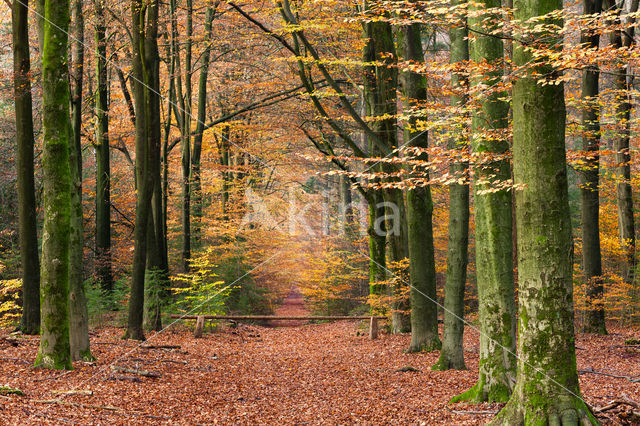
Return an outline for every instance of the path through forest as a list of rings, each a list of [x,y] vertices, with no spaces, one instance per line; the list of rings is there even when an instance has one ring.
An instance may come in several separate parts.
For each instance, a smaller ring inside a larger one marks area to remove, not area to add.
[[[470,330],[465,336],[467,371],[432,372],[429,367],[437,361],[438,353],[404,354],[410,336],[383,335],[376,341],[356,335],[357,325],[351,321],[277,328],[240,325],[236,328],[224,327],[195,340],[190,330],[182,326],[172,327],[159,334],[150,334],[148,342],[121,341],[123,330],[118,328],[100,328],[91,335],[93,351],[99,360],[92,364],[77,362],[73,372],[39,370],[31,368],[37,349],[38,337],[0,340],[0,384],[21,389],[26,394],[0,396],[0,424],[41,424],[46,419],[53,423],[106,424],[279,424],[420,423],[429,425],[446,424],[483,424],[491,418],[491,414],[458,414],[449,410],[496,410],[498,406],[487,404],[469,407],[463,405],[447,406],[447,400],[476,383],[478,335]],[[618,347],[627,339],[640,336],[640,331],[614,330],[623,333],[609,336],[578,335],[578,368],[626,376],[640,376],[640,351]],[[586,373],[580,376],[583,393],[588,404],[601,407],[624,394],[635,401],[640,401],[640,384],[626,379]],[[114,371],[112,365],[161,374],[159,378],[146,377],[128,372]],[[63,395],[54,391],[83,390],[85,394]],[[177,348],[148,348],[154,345],[173,345]],[[610,411],[611,419],[619,420],[615,411]],[[398,371],[411,366],[419,371]]]
[[[304,316],[311,315],[311,313],[305,306],[303,297],[300,291],[297,287],[293,287],[287,296],[279,306],[275,309],[275,315],[280,316]],[[294,327],[303,325],[307,322],[300,320],[288,320],[284,321],[274,320],[270,322],[272,326],[281,327]]]

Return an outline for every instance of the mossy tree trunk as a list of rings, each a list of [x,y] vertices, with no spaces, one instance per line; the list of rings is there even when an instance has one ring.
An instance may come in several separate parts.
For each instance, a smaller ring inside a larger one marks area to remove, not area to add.
[[[70,230],[69,277],[70,339],[72,360],[92,360],[88,330],[88,315],[83,273],[84,236],[82,198],[82,159],[81,136],[82,114],[82,99],[84,64],[84,18],[82,0],[75,0],[72,8],[73,34],[71,66],[71,81],[73,85],[71,100],[72,126],[72,137],[70,141],[70,155],[69,155],[71,178]]]
[[[438,324],[436,298],[436,277],[434,251],[432,218],[433,214],[433,204],[430,186],[422,186],[407,190],[407,215],[410,267],[411,341],[407,351],[412,352],[431,351],[441,347],[438,331]],[[404,71],[399,75],[404,99],[405,113],[410,115],[404,131],[404,146],[428,149],[428,132],[416,129],[417,119],[411,115],[414,108],[419,108],[427,99],[426,82],[424,76],[411,71]],[[421,26],[416,24],[402,26],[398,31],[398,43],[402,52],[402,60],[415,64],[424,64],[424,58],[421,39]],[[428,155],[422,154],[417,157],[422,161],[428,161]],[[419,177],[429,177],[423,174]]]
[[[565,109],[563,84],[540,85],[538,78],[525,75],[515,82],[513,89],[513,156],[515,184],[523,187],[516,192],[516,213],[518,250],[519,324],[517,383],[508,403],[493,421],[494,425],[550,424],[559,425],[597,424],[580,395],[576,363],[574,334],[572,242],[565,150]],[[563,5],[561,1],[515,0],[514,5],[516,11],[515,18],[523,21],[561,9]],[[562,48],[562,36],[545,33],[533,35],[542,48],[557,50]],[[514,53],[515,66],[523,66],[531,62],[531,54],[516,42]],[[540,66],[530,71],[553,78],[560,77],[550,66]],[[561,26],[560,21],[546,22]]]
[[[110,165],[108,99],[109,87],[109,82],[107,74],[107,46],[105,20],[105,13],[102,1],[95,1],[95,37],[96,49],[95,53],[96,75],[95,109],[96,123],[95,153],[96,157],[96,214],[95,218],[96,234],[95,240],[96,252],[96,276],[104,296],[106,306],[111,307],[113,284],[113,279],[111,263],[111,219],[110,180],[111,174]]]
[[[463,370],[467,368],[464,359],[463,337],[464,331],[464,300],[468,261],[469,221],[469,184],[451,183],[449,187],[449,215],[447,261],[447,271],[445,287],[443,336],[442,348],[438,362],[434,365],[433,370],[445,370],[450,369]],[[450,62],[462,67],[469,58],[468,39],[468,31],[466,25],[466,16],[461,16],[459,25],[451,29],[449,33],[450,41]],[[454,93],[451,97],[451,105],[465,108],[467,103],[467,96],[465,92],[467,85],[467,79],[464,73],[452,73],[452,84]],[[467,129],[461,128],[456,130],[460,134],[460,138],[450,138],[448,149],[455,151],[468,150]],[[468,163],[463,161],[452,164],[448,170],[451,175],[458,178],[464,178],[468,173]],[[464,3],[464,1],[453,0],[451,5],[455,6]]]
[[[19,329],[26,334],[38,334],[40,329],[40,268],[38,248],[34,171],[34,135],[32,109],[31,78],[31,66],[29,46],[28,23],[28,7],[26,3],[19,1],[13,1],[12,9],[13,61],[17,153],[16,157],[18,196],[19,235],[22,276],[22,315]]]
[[[585,321],[585,331],[595,333],[606,334],[604,303],[604,291],[602,275],[602,264],[600,244],[599,211],[599,155],[600,133],[599,88],[599,71],[597,65],[590,65],[583,71],[581,100],[583,104],[582,119],[582,148],[585,153],[584,166],[580,169],[581,179],[581,211],[582,233],[583,269],[586,286],[587,309]],[[586,48],[598,49],[600,38],[597,32],[583,30],[580,41]],[[583,0],[584,15],[599,14],[602,10],[602,0]]]
[[[479,379],[474,387],[453,400],[486,401],[504,402],[508,400],[515,382],[515,309],[512,246],[512,197],[510,191],[499,187],[510,181],[511,175],[509,161],[501,158],[509,149],[504,132],[508,125],[508,104],[502,99],[505,95],[499,85],[501,81],[504,51],[502,40],[496,37],[483,35],[496,28],[498,24],[487,24],[491,13],[483,12],[469,21],[470,28],[478,32],[470,43],[470,57],[476,63],[484,63],[486,71],[471,81],[472,85],[486,85],[475,100],[478,104],[472,117],[472,151],[478,155],[474,169],[474,194],[476,241],[476,261],[479,305],[480,341]],[[488,0],[483,3],[483,8],[500,8],[500,0]],[[497,22],[495,15],[491,22]]]
[[[41,312],[41,339],[35,365],[55,369],[72,369],[69,336],[69,268],[70,202],[71,180],[69,157],[70,128],[67,50],[69,19],[69,0],[44,0],[42,67],[43,104],[43,196],[44,218],[40,292]]]

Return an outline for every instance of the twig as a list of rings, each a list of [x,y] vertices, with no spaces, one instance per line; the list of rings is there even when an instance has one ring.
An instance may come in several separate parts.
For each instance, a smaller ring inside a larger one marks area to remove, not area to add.
[[[79,403],[67,401],[64,401],[60,399],[52,399],[50,400],[31,400],[30,402],[46,404],[56,404],[72,406],[77,406],[85,408],[90,408],[107,410],[112,411],[122,411],[119,407],[96,405]]]
[[[640,404],[627,398],[620,398],[622,399],[617,399],[610,402],[608,405],[601,408],[598,408],[593,411],[596,413],[601,413],[607,411],[608,411],[619,406],[620,405],[628,405],[632,407],[637,409],[640,408]]]
[[[126,373],[135,374],[146,377],[157,378],[161,377],[161,374],[159,373],[142,370],[131,369],[115,365],[111,365],[111,369],[118,372]]]
[[[93,396],[93,391],[89,390],[56,390],[52,391],[53,394],[62,395],[80,395]]]
[[[178,345],[147,345],[145,346],[140,346],[141,349],[179,349],[182,347]]]
[[[129,381],[135,383],[141,383],[142,381],[141,379],[135,376],[114,375],[107,377],[106,381],[107,380],[114,380]]]
[[[160,361],[162,362],[171,363],[182,364],[186,365],[189,363],[186,361],[172,360],[168,359],[164,359]]]
[[[448,407],[446,407],[448,411],[454,414],[463,415],[493,415],[497,414],[500,410],[469,410],[471,411],[463,410],[454,410]]]
[[[588,369],[578,370],[579,375],[580,374],[584,374],[589,373],[591,374],[602,375],[610,377],[619,378],[623,378],[635,383],[636,382],[640,381],[639,379],[636,379],[636,377],[640,377],[638,375],[632,376],[623,375],[615,374],[599,371],[597,371],[591,368]]]
[[[34,379],[33,382],[41,382],[49,380],[56,380],[66,375],[71,373],[74,370],[69,370],[60,374],[39,379]]]

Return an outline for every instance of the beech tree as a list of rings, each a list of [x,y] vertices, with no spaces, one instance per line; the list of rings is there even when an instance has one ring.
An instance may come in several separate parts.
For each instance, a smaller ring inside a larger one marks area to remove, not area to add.
[[[469,184],[454,182],[449,185],[449,213],[447,259],[447,271],[445,288],[442,348],[438,362],[432,367],[437,370],[456,369],[461,370],[466,368],[464,357],[463,339],[464,329],[464,297],[467,274],[469,230]],[[466,14],[463,14],[449,31],[450,45],[450,62],[462,68],[465,62],[469,60],[468,37]],[[465,108],[467,101],[467,97],[465,92],[468,82],[464,72],[452,74],[451,82],[454,92],[450,100],[452,106]],[[464,177],[468,171],[468,162],[462,161],[450,165],[449,172],[453,177]],[[461,137],[450,139],[448,148],[456,151],[467,147],[468,141],[465,136],[465,129],[460,129]],[[452,0],[452,6],[464,3]]]
[[[84,23],[83,4],[82,0],[75,0],[72,9],[73,33],[73,39],[70,62],[72,67],[70,73],[73,84],[71,101],[72,127],[69,156],[71,177],[70,222],[69,288],[70,312],[70,340],[72,360],[92,360],[88,330],[88,320],[87,301],[85,293],[83,272],[84,244],[84,234],[82,200],[82,154],[81,141],[84,59]]]
[[[44,218],[40,293],[41,301],[41,339],[35,365],[57,369],[72,369],[69,335],[69,264],[71,177],[69,157],[70,130],[68,69],[67,64],[67,48],[69,21],[69,0],[44,0],[42,9],[44,12],[42,26],[43,143],[43,196]]]
[[[510,400],[494,420],[492,424],[560,424],[564,425],[593,424],[597,422],[580,396],[580,392],[576,365],[574,329],[572,244],[565,146],[565,108],[563,84],[555,80],[560,76],[551,65],[538,62],[533,69],[529,69],[515,81],[513,88],[513,162],[515,183],[519,188],[516,194],[516,214],[518,251],[519,327],[517,381]],[[562,50],[562,36],[545,31],[535,31],[536,18],[563,8],[562,1],[515,0],[515,18],[520,20],[541,49]],[[515,42],[514,61],[517,66],[531,63],[533,53],[520,42]],[[547,17],[546,22],[561,25],[558,20]]]
[[[32,109],[31,76],[31,66],[29,46],[28,17],[28,7],[26,3],[13,0],[12,5],[12,24],[14,89],[16,125],[18,204],[20,251],[22,273],[22,315],[20,325],[21,331],[26,334],[38,334],[40,327],[40,268],[38,248],[34,175],[34,135]]]
[[[515,308],[512,249],[512,196],[508,189],[500,187],[511,178],[510,165],[503,155],[510,149],[503,133],[508,125],[508,105],[504,100],[505,93],[500,87],[504,53],[503,42],[500,38],[487,34],[498,27],[495,13],[482,10],[501,6],[500,1],[490,0],[482,3],[479,16],[469,19],[470,28],[477,33],[470,42],[470,57],[474,63],[485,65],[485,71],[474,76],[470,84],[487,88],[477,95],[478,106],[472,116],[472,132],[471,139],[472,151],[479,155],[473,171],[476,239],[476,261],[479,307],[480,335],[480,357],[479,378],[476,386],[452,400],[491,401],[507,401],[515,381]]]

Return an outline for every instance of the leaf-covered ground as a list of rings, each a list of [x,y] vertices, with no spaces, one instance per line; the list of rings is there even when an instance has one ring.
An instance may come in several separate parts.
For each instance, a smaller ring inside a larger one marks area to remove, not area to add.
[[[383,335],[375,342],[357,333],[358,325],[351,321],[286,327],[265,327],[241,325],[236,328],[225,327],[196,340],[184,326],[174,326],[158,334],[150,334],[148,342],[121,341],[122,329],[98,328],[92,336],[93,351],[98,360],[92,364],[77,362],[73,372],[48,371],[31,368],[39,342],[37,338],[6,338],[0,341],[0,384],[22,390],[24,395],[0,395],[0,423],[5,424],[169,424],[306,424],[384,423],[441,424],[484,424],[499,406],[494,404],[447,406],[448,399],[474,384],[477,372],[478,334],[469,329],[465,338],[468,371],[433,372],[430,367],[437,359],[438,353],[404,354],[410,337]],[[578,335],[578,369],[590,371],[580,375],[584,399],[593,407],[602,407],[620,396],[640,402],[640,383],[631,382],[640,372],[640,351],[632,347],[620,347],[628,339],[640,336],[639,331],[617,330],[609,336]],[[628,407],[621,406],[600,417],[606,424],[623,424]],[[113,365],[162,375],[155,378],[111,369]],[[151,345],[173,345],[177,348],[144,348]],[[83,391],[77,395],[56,392]],[[618,377],[596,374],[592,371],[611,374]]]

